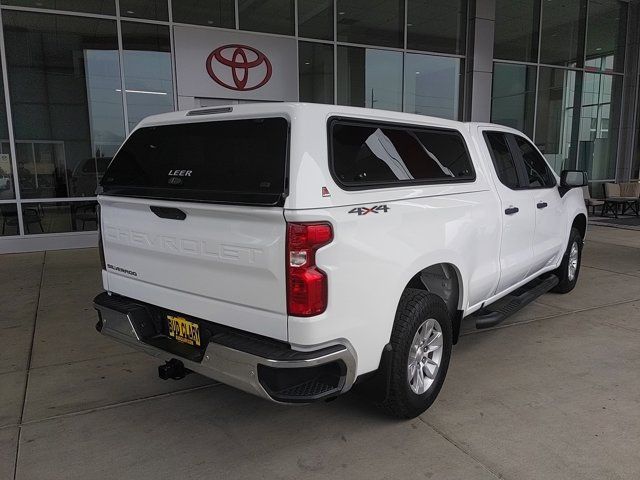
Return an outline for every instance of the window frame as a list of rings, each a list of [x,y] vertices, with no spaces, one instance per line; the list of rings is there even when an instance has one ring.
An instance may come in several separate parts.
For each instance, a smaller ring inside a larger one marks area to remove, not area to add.
[[[558,184],[554,171],[550,167],[544,157],[535,146],[532,141],[528,140],[525,136],[508,131],[493,129],[482,130],[483,137],[488,151],[489,151],[492,162],[493,169],[499,182],[505,187],[513,191],[530,190],[539,190],[557,188]],[[494,153],[490,145],[487,134],[494,133],[504,135],[516,169],[519,185],[515,188],[504,184],[498,175]],[[553,180],[553,185],[549,186],[539,186],[533,187],[529,185],[529,177],[526,171],[526,167],[522,153],[516,142],[516,137],[520,137],[532,146],[536,152],[540,155],[544,162],[545,167],[550,173]]]
[[[474,162],[465,138],[460,131],[454,128],[423,125],[398,122],[390,122],[341,116],[330,116],[327,121],[328,166],[332,179],[344,191],[356,191],[407,187],[411,186],[432,185],[456,183],[476,183],[477,177]],[[371,127],[400,130],[427,131],[437,131],[455,134],[459,137],[468,157],[472,175],[465,177],[434,179],[426,179],[390,182],[374,182],[357,185],[345,184],[337,175],[335,171],[333,128],[337,123],[355,126],[366,127]]]
[[[522,181],[521,169],[515,156],[510,141],[510,132],[495,130],[484,130],[482,132],[484,141],[492,161],[493,172],[497,178],[501,185],[511,190],[516,191],[526,189],[520,185]],[[516,172],[516,176],[518,181],[518,186],[514,187],[508,185],[503,182],[498,173],[498,169],[496,163],[496,158],[487,134],[499,134],[504,136],[510,154],[513,161]]]

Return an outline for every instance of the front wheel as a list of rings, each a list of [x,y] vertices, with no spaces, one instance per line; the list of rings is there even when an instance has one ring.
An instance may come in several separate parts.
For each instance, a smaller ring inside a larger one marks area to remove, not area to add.
[[[575,288],[580,270],[583,242],[581,234],[576,228],[572,228],[570,234],[568,245],[559,268],[554,273],[559,277],[560,281],[552,290],[552,292],[559,293],[567,293]]]
[[[402,295],[396,316],[391,338],[391,357],[388,372],[388,392],[381,406],[394,416],[402,418],[414,418],[428,409],[435,400],[444,382],[450,359],[452,348],[452,322],[445,303],[440,297],[418,289],[407,289]]]

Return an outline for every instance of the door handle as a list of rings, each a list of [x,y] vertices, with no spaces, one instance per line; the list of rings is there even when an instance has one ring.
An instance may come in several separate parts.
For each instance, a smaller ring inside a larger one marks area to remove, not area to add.
[[[186,213],[181,210],[176,208],[169,207],[149,206],[150,210],[156,215],[161,218],[176,220],[184,220],[186,217]]]
[[[505,210],[505,214],[508,215],[512,215],[519,212],[519,208],[517,207],[510,207],[506,209]]]
[[[538,203],[537,204],[537,208],[540,209],[546,208],[549,205],[545,202],[540,202]]]

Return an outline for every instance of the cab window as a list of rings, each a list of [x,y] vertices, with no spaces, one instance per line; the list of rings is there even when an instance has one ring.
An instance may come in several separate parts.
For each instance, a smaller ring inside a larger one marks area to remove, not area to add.
[[[557,184],[555,177],[548,166],[545,160],[535,147],[528,141],[522,137],[514,135],[515,144],[521,157],[525,173],[525,183],[524,188],[548,188],[553,187]]]
[[[509,146],[508,138],[506,134],[499,132],[485,132],[484,134],[498,178],[502,184],[511,189],[516,189],[521,188],[521,185],[514,157]]]

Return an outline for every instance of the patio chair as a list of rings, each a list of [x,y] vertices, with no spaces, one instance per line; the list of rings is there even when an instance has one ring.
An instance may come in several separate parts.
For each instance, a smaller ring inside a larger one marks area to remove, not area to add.
[[[618,208],[621,207],[621,214],[624,215],[629,210],[633,211],[637,217],[640,211],[640,184],[628,182],[626,183],[604,183],[603,185],[605,200],[602,211],[602,216],[610,212],[613,213],[615,218],[618,218]]]
[[[591,207],[592,211],[592,215],[595,215],[595,210],[597,206],[601,206],[604,208],[605,201],[598,199],[592,198],[590,194],[589,186],[587,185],[582,187],[584,200],[587,210]],[[601,213],[602,216],[602,210]]]
[[[17,210],[13,207],[6,205],[0,205],[0,212],[2,215],[2,233],[4,236],[6,227],[12,227],[17,229],[19,224]],[[27,233],[31,233],[31,225],[35,224],[39,226],[41,232],[44,233],[41,216],[35,208],[25,208],[23,211],[23,223]]]

